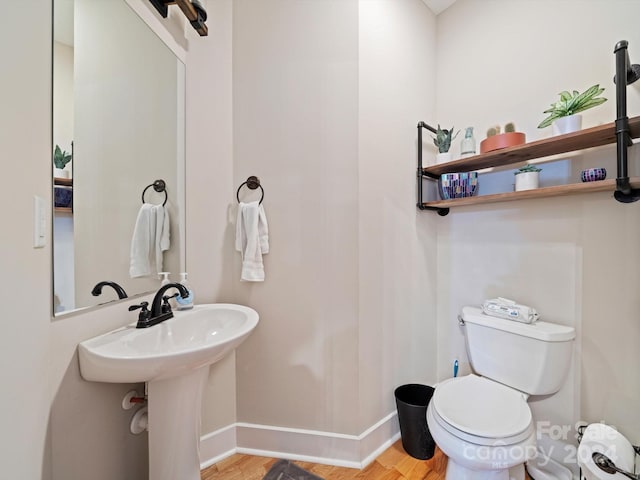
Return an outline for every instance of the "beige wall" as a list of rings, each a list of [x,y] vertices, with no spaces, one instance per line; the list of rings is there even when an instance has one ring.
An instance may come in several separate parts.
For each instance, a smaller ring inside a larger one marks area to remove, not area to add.
[[[358,433],[358,317],[358,1],[333,0],[318,2],[243,0],[233,2],[233,86],[234,186],[243,182],[250,175],[257,175],[263,183],[270,234],[270,252],[265,258],[266,282],[254,284],[239,282],[240,264],[237,256],[230,278],[237,301],[253,306],[261,315],[261,323],[237,353],[238,371],[238,421],[348,433]],[[244,199],[252,198],[245,190]]]
[[[455,318],[463,304],[478,304],[485,298],[501,295],[537,306],[544,319],[577,327],[576,357],[570,380],[555,398],[534,401],[534,414],[540,419],[568,425],[578,420],[610,422],[637,443],[640,439],[640,418],[636,410],[640,397],[640,377],[628,369],[640,362],[640,354],[635,346],[640,336],[640,325],[637,321],[640,255],[636,246],[640,224],[637,204],[618,204],[607,193],[455,209],[438,223],[438,373],[440,378],[451,376],[451,364],[455,358],[465,359],[463,339]],[[438,17],[437,108],[439,122],[460,127],[475,125],[478,142],[488,126],[513,120],[531,141],[551,134],[550,129],[539,130],[535,127],[544,117],[543,111],[565,89],[582,91],[596,82],[603,85],[608,103],[584,113],[584,128],[615,119],[614,59],[613,46],[621,39],[629,40],[631,61],[640,59],[640,35],[635,20],[640,12],[639,3],[626,1],[459,1]],[[615,177],[615,150],[609,146],[560,163],[542,165],[541,182],[578,181],[580,169],[600,165],[608,168],[609,177]],[[640,113],[640,96],[637,85],[628,88],[630,116]],[[513,166],[504,173],[492,174],[505,191],[511,189]],[[638,151],[632,152],[632,173],[637,173]]]

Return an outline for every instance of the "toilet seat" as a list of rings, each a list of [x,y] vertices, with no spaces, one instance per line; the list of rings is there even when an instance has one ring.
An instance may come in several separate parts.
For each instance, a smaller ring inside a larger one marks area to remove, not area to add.
[[[432,398],[434,418],[442,428],[459,438],[478,445],[511,445],[521,442],[530,436],[534,428],[530,409],[523,394],[506,386],[485,378],[472,374],[466,376],[450,379],[438,385]]]

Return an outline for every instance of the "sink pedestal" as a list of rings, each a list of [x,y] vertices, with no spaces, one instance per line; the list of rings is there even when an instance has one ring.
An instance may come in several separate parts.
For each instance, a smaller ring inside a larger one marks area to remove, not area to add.
[[[149,468],[149,480],[200,480],[200,465],[199,452],[202,394],[210,366],[206,365],[190,372],[166,379],[147,382],[148,408]]]

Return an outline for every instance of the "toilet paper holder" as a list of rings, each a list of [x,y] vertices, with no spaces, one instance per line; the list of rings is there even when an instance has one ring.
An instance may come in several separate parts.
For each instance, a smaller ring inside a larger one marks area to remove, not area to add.
[[[591,463],[596,469],[609,475],[618,473],[633,480],[640,480],[640,473],[636,473],[637,456],[640,455],[640,446],[633,445],[622,435],[610,426],[601,423],[581,425],[577,427],[577,439],[580,446],[587,429],[592,424],[592,428],[588,434],[590,444],[595,440],[598,444],[602,446],[602,451],[597,447],[589,451]],[[615,448],[620,445],[620,441],[627,445],[627,460],[622,462],[623,464],[619,466],[607,456],[610,447]],[[597,437],[598,433],[602,434],[603,432],[611,435],[615,435],[619,440],[610,439],[610,444],[608,440],[600,443]],[[579,459],[580,471],[580,479],[592,478],[605,478],[598,475],[594,476],[595,472],[591,469],[591,475],[587,475],[583,476],[583,464]],[[580,456],[582,448],[578,448],[578,458]]]

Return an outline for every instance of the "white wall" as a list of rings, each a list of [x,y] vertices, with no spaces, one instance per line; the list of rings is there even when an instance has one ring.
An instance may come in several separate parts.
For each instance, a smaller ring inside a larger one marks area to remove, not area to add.
[[[456,357],[466,362],[462,335],[455,318],[463,304],[478,304],[485,298],[502,295],[536,306],[544,319],[577,327],[576,358],[569,381],[557,396],[532,402],[537,419],[565,425],[580,420],[609,422],[638,443],[640,423],[637,407],[640,397],[640,377],[630,373],[630,366],[640,363],[640,354],[635,346],[640,335],[640,325],[637,320],[640,254],[635,246],[640,225],[639,204],[619,204],[607,193],[455,209],[438,223],[438,377],[451,377],[451,364]],[[640,12],[640,4],[626,1],[483,1],[460,0],[438,17],[437,102],[438,121],[446,125],[475,126],[479,142],[488,126],[513,120],[531,141],[551,134],[535,127],[544,117],[543,111],[566,89],[582,91],[596,83],[603,85],[608,103],[584,113],[583,127],[609,122],[615,118],[614,60],[613,47],[621,39],[629,40],[631,61],[640,59],[640,37],[635,20]],[[613,147],[606,147],[554,165],[544,164],[540,182],[556,181],[544,175],[556,175],[563,181],[578,182],[581,168],[605,165],[611,178],[615,175]],[[636,86],[628,87],[630,116],[640,114],[640,95]],[[506,192],[511,187],[513,166],[500,178]],[[638,151],[630,156],[637,163]]]
[[[49,460],[46,449],[46,436],[50,386],[48,380],[50,289],[50,253],[48,249],[33,249],[33,196],[38,195],[48,200],[50,196],[51,174],[50,93],[51,13],[50,2],[35,1],[5,5],[0,33],[0,44],[4,46],[4,63],[0,101],[3,106],[0,116],[0,141],[8,158],[12,159],[12,177],[21,180],[5,182],[5,195],[11,200],[3,232],[0,253],[0,268],[2,275],[3,324],[0,369],[0,380],[5,386],[0,417],[2,432],[0,439],[0,456],[6,476],[16,478],[39,478]],[[26,35],[24,22],[15,21],[25,15],[30,19]]]
[[[358,186],[359,332],[360,432],[364,430],[395,409],[393,390],[398,386],[407,383],[433,384],[436,378],[436,240],[437,218],[416,210],[416,126],[419,120],[433,123],[435,116],[435,89],[436,19],[420,0],[364,0],[359,2],[359,137]]]
[[[232,291],[235,253],[233,248],[235,231],[228,221],[228,208],[235,203],[235,189],[233,177],[232,112],[232,0],[209,0],[207,4],[209,36],[193,39],[189,45],[187,68],[187,246],[187,269],[197,303],[233,302]],[[210,368],[210,376],[203,401],[202,434],[207,434],[236,421],[236,372],[235,353]]]

